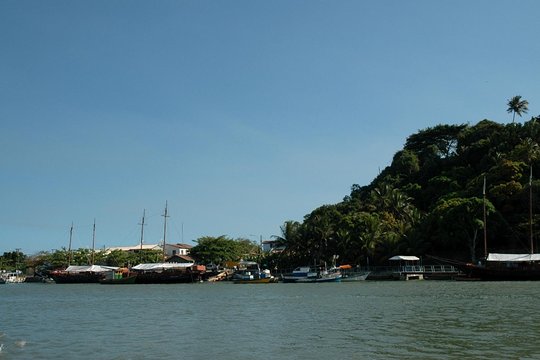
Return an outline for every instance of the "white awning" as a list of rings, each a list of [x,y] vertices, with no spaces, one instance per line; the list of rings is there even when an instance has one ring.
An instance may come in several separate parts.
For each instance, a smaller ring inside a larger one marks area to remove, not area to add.
[[[149,263],[145,264],[139,264],[131,268],[134,270],[152,271],[168,269],[179,268],[186,268],[190,267],[194,265],[194,263]]]
[[[397,255],[392,257],[388,260],[393,261],[417,261],[421,260],[417,257],[415,256],[409,256]]]
[[[540,254],[514,254],[494,253],[490,253],[488,256],[487,261],[500,262],[521,262],[540,261]]]
[[[118,267],[107,266],[95,265],[86,265],[84,266],[69,266],[65,271],[74,273],[87,272],[106,272],[113,271],[118,269]]]

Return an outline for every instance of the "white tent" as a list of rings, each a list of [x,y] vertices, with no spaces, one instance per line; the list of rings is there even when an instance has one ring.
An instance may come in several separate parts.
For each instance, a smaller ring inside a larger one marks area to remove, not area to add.
[[[540,254],[510,254],[494,253],[490,253],[488,256],[487,261],[500,262],[523,262],[540,261]]]
[[[66,270],[64,271],[73,273],[90,272],[98,273],[101,272],[108,272],[113,271],[118,269],[118,267],[107,266],[95,265],[87,265],[83,266],[68,266]]]
[[[149,271],[155,271],[167,269],[182,268],[186,268],[190,267],[194,265],[194,263],[149,263],[145,264],[139,264],[131,268],[134,270]]]
[[[393,261],[417,261],[421,260],[417,257],[415,256],[409,256],[397,255],[392,257],[388,260]]]

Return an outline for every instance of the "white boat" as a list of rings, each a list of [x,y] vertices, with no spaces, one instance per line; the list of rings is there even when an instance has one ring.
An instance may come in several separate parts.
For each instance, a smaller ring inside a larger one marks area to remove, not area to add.
[[[354,267],[350,265],[342,265],[338,267],[340,269],[342,274],[342,278],[341,281],[349,282],[356,281],[365,281],[368,277],[371,272],[363,270],[359,267],[358,266]]]
[[[342,280],[342,274],[338,268],[334,268],[330,270],[323,269],[314,267],[304,266],[303,267],[299,267],[293,270],[291,274],[282,275],[283,282],[290,283],[309,283],[332,282],[337,282]]]
[[[367,271],[365,272],[361,272],[357,273],[353,272],[349,273],[343,273],[341,281],[347,282],[358,281],[365,281],[368,277],[371,272]]]
[[[232,280],[237,284],[246,284],[250,283],[254,284],[267,283],[273,283],[278,280],[273,276],[271,274],[270,270],[267,269],[261,270],[258,263],[254,262],[246,261],[241,261],[239,264],[239,268],[233,275]]]
[[[17,271],[10,272],[6,272],[1,274],[1,278],[3,281],[3,283],[23,283],[25,280],[25,276],[23,276],[21,271],[17,269]]]

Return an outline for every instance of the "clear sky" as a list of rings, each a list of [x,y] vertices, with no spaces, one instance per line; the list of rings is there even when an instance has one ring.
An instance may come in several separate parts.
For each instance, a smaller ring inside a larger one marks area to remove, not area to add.
[[[530,102],[529,111],[519,122],[540,114],[540,1],[430,1],[316,1],[312,0],[278,1],[153,1],[1,0],[0,5],[0,253],[20,248],[26,254],[68,246],[70,223],[74,223],[73,248],[92,247],[92,223],[96,218],[96,247],[138,244],[142,212],[146,209],[145,243],[156,243],[162,240],[164,202],[169,204],[168,242],[191,242],[199,237],[224,235],[257,240],[279,234],[285,220],[300,220],[320,205],[340,202],[354,184],[367,185],[385,167],[411,134],[436,124],[473,124],[485,118],[504,123],[512,121],[505,104],[511,96],[521,95]]]

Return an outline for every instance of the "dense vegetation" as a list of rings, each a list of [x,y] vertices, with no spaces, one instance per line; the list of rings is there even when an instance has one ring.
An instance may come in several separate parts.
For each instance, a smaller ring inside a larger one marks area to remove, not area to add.
[[[119,250],[115,250],[108,252],[100,251],[96,251],[92,255],[92,250],[81,248],[70,252],[64,248],[50,252],[41,252],[32,256],[28,256],[20,252],[5,252],[0,258],[0,270],[7,270],[9,271],[17,269],[26,272],[30,272],[48,270],[66,267],[68,264],[73,265],[87,265],[91,263],[113,266],[132,266],[141,263],[150,263],[162,260],[162,251],[156,250],[144,250],[141,252],[128,252]]]
[[[484,119],[475,125],[440,125],[420,131],[408,137],[402,150],[396,153],[391,164],[367,186],[353,185],[350,194],[339,203],[319,207],[306,216],[302,223],[288,221],[282,227],[282,236],[277,238],[288,248],[279,261],[284,265],[315,260],[330,262],[337,258],[339,263],[383,263],[388,257],[399,253],[419,255],[430,254],[472,260],[484,256],[483,225],[483,194],[484,178],[486,185],[487,242],[489,252],[500,251],[530,252],[529,209],[530,180],[532,175],[533,213],[538,214],[539,207],[538,194],[539,181],[534,180],[539,168],[540,118],[534,117],[523,124],[512,123],[505,125]],[[539,230],[535,224],[533,233]]]

